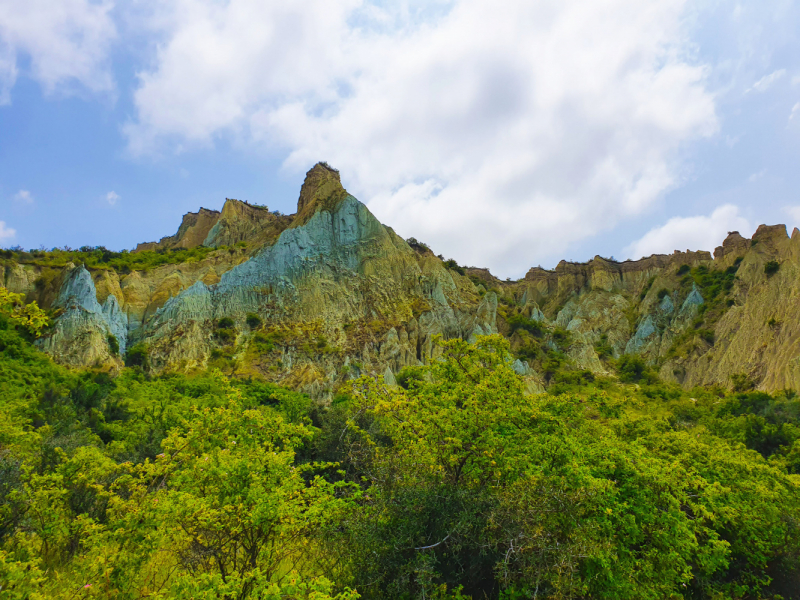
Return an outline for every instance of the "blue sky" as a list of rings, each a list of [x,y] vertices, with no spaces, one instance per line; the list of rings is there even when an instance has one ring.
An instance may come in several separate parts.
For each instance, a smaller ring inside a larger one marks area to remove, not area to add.
[[[293,213],[304,172],[320,159],[340,168],[344,185],[404,237],[414,236],[463,264],[487,266],[500,276],[520,277],[532,265],[554,266],[560,259],[586,260],[597,254],[621,259],[677,249],[713,249],[732,228],[750,236],[759,223],[800,225],[800,4],[788,1],[752,2],[657,0],[547,0],[488,3],[477,0],[381,3],[357,1],[176,0],[160,3],[81,0],[0,0],[0,246],[40,247],[102,245],[118,250],[174,233],[183,213],[200,207],[219,208],[229,196]]]

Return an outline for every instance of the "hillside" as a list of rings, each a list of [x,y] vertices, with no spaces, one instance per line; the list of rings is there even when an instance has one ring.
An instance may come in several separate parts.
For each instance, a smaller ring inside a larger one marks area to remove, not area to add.
[[[684,385],[752,388],[770,392],[800,386],[800,302],[800,231],[788,236],[784,226],[761,226],[750,240],[733,231],[713,255],[689,251],[622,262],[596,257],[587,263],[561,263],[552,271],[533,267],[521,281],[501,281],[483,268],[463,267],[432,252],[424,243],[402,239],[342,187],[339,172],[320,162],[308,172],[299,196],[297,213],[289,216],[228,198],[221,212],[204,209],[186,215],[176,234],[139,246],[132,252],[114,253],[101,248],[3,253],[3,286],[53,312],[54,324],[39,341],[40,347],[63,365],[119,369],[128,350],[152,372],[197,372],[212,365],[237,376],[255,376],[322,398],[330,398],[342,384],[364,374],[381,375],[391,383],[404,367],[425,364],[438,355],[434,337],[473,339],[480,334],[501,333],[510,340],[517,373],[524,377],[529,392],[582,377],[608,375],[609,361],[625,355],[640,355],[663,379]]]

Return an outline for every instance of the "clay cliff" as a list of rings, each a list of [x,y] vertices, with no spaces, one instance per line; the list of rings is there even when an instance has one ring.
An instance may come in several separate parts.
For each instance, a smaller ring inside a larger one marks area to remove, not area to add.
[[[66,365],[118,368],[127,349],[141,349],[150,371],[192,371],[214,366],[235,374],[261,377],[299,389],[319,398],[329,398],[342,383],[363,373],[383,376],[390,384],[403,367],[424,363],[436,356],[435,336],[470,338],[497,331],[507,336],[517,357],[514,367],[534,393],[567,373],[609,374],[609,361],[625,354],[640,355],[664,377],[688,387],[708,384],[729,387],[736,377],[766,391],[800,386],[800,231],[788,236],[784,226],[760,227],[751,240],[734,231],[714,253],[685,251],[622,262],[596,257],[587,263],[562,262],[552,271],[534,267],[520,281],[499,281],[487,269],[459,267],[434,255],[424,244],[403,240],[343,188],[338,171],[320,162],[305,177],[295,215],[284,215],[236,200],[227,200],[221,212],[204,209],[186,215],[176,234],[138,247],[135,252],[175,256],[178,249],[197,251],[184,260],[131,271],[76,261],[54,266],[52,258],[16,254],[3,259],[3,285],[56,312],[54,326],[40,341],[41,348]]]

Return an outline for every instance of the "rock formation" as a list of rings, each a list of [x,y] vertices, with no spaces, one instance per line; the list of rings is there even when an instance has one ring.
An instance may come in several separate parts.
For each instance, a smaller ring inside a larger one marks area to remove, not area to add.
[[[197,260],[124,273],[110,269],[71,264],[56,268],[28,260],[4,259],[3,285],[60,312],[52,329],[39,344],[57,360],[70,365],[118,365],[112,335],[121,353],[137,343],[146,347],[153,371],[192,371],[214,365],[237,374],[264,377],[321,398],[330,397],[342,382],[367,372],[392,383],[402,367],[423,363],[436,356],[435,336],[470,338],[497,331],[508,336],[518,357],[513,366],[533,392],[542,390],[549,376],[540,353],[556,356],[570,369],[608,375],[607,358],[640,354],[666,378],[687,385],[730,385],[732,375],[743,373],[767,391],[800,385],[800,231],[788,237],[784,226],[760,227],[751,241],[732,231],[715,253],[686,251],[623,262],[597,257],[586,263],[561,262],[553,271],[533,267],[519,282],[500,281],[484,268],[453,268],[421,244],[405,242],[342,187],[338,171],[320,162],[306,174],[295,215],[284,215],[236,200],[227,200],[221,212],[204,209],[186,215],[176,234],[138,247],[136,251],[212,248]],[[770,260],[780,265],[775,273],[764,272]]]

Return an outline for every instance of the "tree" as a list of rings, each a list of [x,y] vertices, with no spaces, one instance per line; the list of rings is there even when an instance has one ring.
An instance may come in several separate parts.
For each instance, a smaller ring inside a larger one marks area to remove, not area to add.
[[[4,287],[0,287],[0,315],[4,315],[14,324],[23,328],[35,337],[38,337],[43,329],[49,324],[49,320],[45,312],[39,308],[36,301],[26,304],[24,301],[24,295],[11,292]]]

